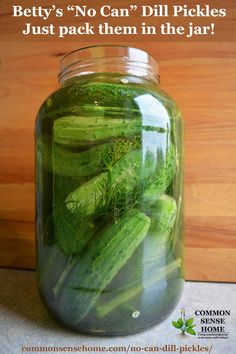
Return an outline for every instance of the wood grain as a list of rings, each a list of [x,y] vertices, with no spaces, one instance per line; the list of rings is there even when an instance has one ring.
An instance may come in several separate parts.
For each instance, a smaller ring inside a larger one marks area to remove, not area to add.
[[[147,50],[160,61],[161,85],[169,94],[175,98],[182,110],[185,120],[185,214],[186,278],[193,280],[216,281],[236,281],[236,121],[235,117],[236,107],[236,50],[235,43],[154,43],[148,42],[139,44],[127,43]],[[33,268],[35,263],[34,238],[34,121],[38,108],[46,97],[57,88],[56,76],[61,55],[74,49],[91,43],[42,43],[34,45],[30,43],[4,43],[0,46],[1,60],[0,105],[1,110],[0,133],[0,266]]]
[[[234,271],[236,267],[236,253],[235,249],[227,248],[220,249],[210,248],[205,248],[195,247],[193,248],[187,248],[185,254],[186,278],[191,280],[214,281],[218,282],[221,281],[231,282],[235,282],[235,275]]]

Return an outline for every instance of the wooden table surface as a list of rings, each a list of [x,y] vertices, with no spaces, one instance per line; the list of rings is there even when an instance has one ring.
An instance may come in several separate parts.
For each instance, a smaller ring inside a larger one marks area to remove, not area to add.
[[[128,43],[148,51],[160,61],[161,85],[178,103],[183,113],[185,120],[185,253],[186,278],[191,280],[220,281],[232,282],[236,280],[236,48],[235,43]],[[0,50],[1,57],[0,106],[1,110],[0,131],[0,265],[10,267],[31,268],[35,265],[34,214],[34,123],[36,112],[43,101],[57,86],[57,74],[60,58],[64,53],[89,44],[85,42],[51,43],[2,43]]]

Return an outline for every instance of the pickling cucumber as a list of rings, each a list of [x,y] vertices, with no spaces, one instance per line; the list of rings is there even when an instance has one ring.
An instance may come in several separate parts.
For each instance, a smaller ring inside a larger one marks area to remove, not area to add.
[[[168,253],[170,256],[173,252],[171,250],[171,245],[172,237],[174,237],[173,231],[175,223],[177,212],[177,205],[175,199],[167,195],[163,195],[159,198],[158,202],[151,206],[148,213],[151,219],[151,223],[148,234],[146,238],[145,243],[146,251],[148,255],[148,262],[152,262],[154,264],[162,264],[166,260]],[[144,269],[144,273],[149,272],[149,270]]]
[[[161,165],[158,170],[154,179],[152,182],[145,190],[142,197],[143,203],[148,207],[149,205],[157,203],[161,195],[164,194],[171,183],[175,174],[177,166],[177,157],[175,149],[173,145],[171,145],[166,155],[164,160],[162,160]]]
[[[119,82],[109,83],[94,81],[93,74],[90,77],[91,82],[83,82],[82,76],[79,83],[75,80],[71,86],[66,86],[55,92],[45,103],[40,110],[40,114],[46,115],[52,117],[53,116],[59,117],[69,115],[71,111],[80,114],[84,114],[84,107],[90,107],[92,106],[98,111],[105,107],[106,109],[110,107],[127,110],[126,115],[135,112],[135,114],[139,114],[140,110],[139,106],[135,100],[136,97],[147,94],[148,90],[147,88],[142,88],[137,85],[118,83]],[[153,91],[149,91],[151,95],[154,95]]]
[[[140,282],[134,281],[134,284],[130,284],[130,286],[124,289],[122,288],[115,294],[114,298],[104,305],[99,306],[97,309],[98,316],[102,318],[109,314],[111,312],[118,308],[119,306],[123,305],[132,299],[136,296],[145,291],[146,291],[155,284],[159,282],[167,279],[172,273],[180,271],[181,261],[182,260],[178,259],[173,261],[167,265],[159,269],[155,269],[155,271],[150,273],[148,277],[144,279]]]
[[[154,172],[156,168],[156,163],[152,154],[147,154],[144,160],[140,150],[133,150],[127,154],[111,168],[109,172],[104,172],[96,176],[84,184],[68,195],[66,202],[67,208],[72,212],[76,212],[82,208],[88,216],[89,215],[93,214],[97,208],[105,205],[107,201],[107,197],[113,196],[117,191],[126,195],[132,192],[133,189],[141,183],[144,183]]]
[[[177,207],[176,202],[173,198],[169,196],[164,194],[159,198],[158,202],[150,207],[151,213],[151,220],[150,233],[158,242],[160,244],[167,242],[174,225],[176,217],[177,211]]]
[[[100,144],[83,151],[75,151],[55,143],[50,143],[48,138],[46,137],[37,140],[37,144],[38,158],[45,170],[49,172],[52,172],[56,175],[68,177],[88,177],[100,173],[108,164],[112,165],[123,157],[124,154],[140,146],[140,139],[135,136],[133,140],[121,139],[117,139],[113,142]]]
[[[102,116],[92,117],[68,116],[56,120],[54,124],[53,133],[54,142],[55,142],[64,146],[75,147],[82,147],[89,146],[103,142],[110,138],[123,137],[131,137],[140,133],[142,121],[139,119],[119,119],[107,118]]]
[[[55,143],[51,144],[46,139],[42,139],[37,141],[38,152],[41,156],[40,161],[42,161],[43,168],[48,171],[61,176],[72,177],[76,176],[81,177],[89,176],[101,171],[104,166],[102,158],[104,152],[111,150],[111,144],[104,144],[96,146],[84,151],[80,152],[67,149],[66,148]]]
[[[63,319],[74,325],[80,322],[87,314],[96,302],[100,294],[111,281],[131,256],[135,250],[145,237],[148,231],[150,224],[150,218],[143,213],[137,210],[132,210],[121,218],[118,223],[114,224],[99,237],[92,241],[88,249],[73,268],[68,276],[69,278],[62,288],[59,294],[59,305],[60,313]]]
[[[53,216],[54,220],[55,236],[58,243],[61,249],[66,255],[70,256],[79,255],[93,235],[95,227],[91,221],[86,219],[76,218],[65,208],[61,209],[55,210]]]

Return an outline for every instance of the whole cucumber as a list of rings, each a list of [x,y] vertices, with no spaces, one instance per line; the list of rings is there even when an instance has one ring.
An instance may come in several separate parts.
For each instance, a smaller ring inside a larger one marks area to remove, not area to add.
[[[178,165],[176,150],[175,152],[175,148],[172,144],[168,151],[157,172],[155,177],[152,182],[145,190],[142,197],[142,201],[147,208],[148,209],[150,205],[157,203],[161,195],[163,195],[172,182],[172,181],[177,169],[177,163]]]
[[[132,151],[124,155],[122,159],[115,164],[108,172],[104,172],[93,178],[68,195],[66,202],[67,208],[72,212],[76,212],[82,208],[88,215],[93,214],[97,208],[105,205],[108,197],[111,198],[116,193],[122,193],[126,195],[132,192],[135,187],[145,182],[154,172],[156,168],[156,162],[152,154],[147,154],[143,160],[143,158],[141,150],[132,150]]]
[[[164,194],[159,198],[158,202],[151,207],[150,208],[148,213],[151,219],[151,223],[149,231],[146,239],[145,246],[148,257],[148,261],[153,262],[158,262],[162,263],[162,260],[165,260],[170,252],[171,248],[171,239],[177,213],[177,206],[176,202],[173,198],[169,196]]]
[[[60,145],[53,142],[51,144],[47,136],[37,140],[37,148],[38,158],[44,169],[49,172],[52,172],[57,175],[68,177],[88,177],[99,173],[109,165],[113,164],[122,158],[124,154],[139,146],[140,144],[140,139],[135,136],[133,140],[121,139],[117,139],[113,142],[100,144],[83,151],[75,151]]]
[[[121,218],[118,223],[114,224],[103,234],[99,237],[93,240],[89,248],[73,268],[69,274],[67,283],[64,284],[59,295],[59,307],[62,318],[70,323],[75,324],[79,323],[87,314],[96,302],[101,293],[125,264],[135,250],[145,237],[148,231],[150,224],[150,218],[140,211],[132,210]]]
[[[47,138],[37,140],[38,156],[41,162],[44,169],[57,175],[68,177],[84,177],[92,175],[97,173],[101,171],[104,167],[103,158],[103,154],[107,151],[108,154],[111,149],[111,144],[108,143],[96,146],[89,149],[81,152],[70,150],[53,142],[51,144]]]
[[[103,142],[105,142],[107,139],[121,137],[131,137],[140,133],[142,121],[139,119],[129,119],[109,118],[101,116],[93,117],[94,116],[88,117],[72,116],[68,116],[56,120],[54,124],[53,132],[54,140],[55,142],[64,146],[75,147],[82,147],[89,146]]]

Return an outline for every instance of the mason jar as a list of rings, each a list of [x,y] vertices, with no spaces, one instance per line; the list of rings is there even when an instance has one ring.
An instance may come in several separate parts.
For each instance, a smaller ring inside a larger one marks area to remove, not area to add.
[[[149,54],[139,49],[122,46],[94,46],[77,50],[62,57],[59,77],[59,88],[46,99],[39,111],[36,122],[36,222],[37,244],[37,279],[39,291],[43,301],[49,311],[59,322],[76,331],[99,335],[125,335],[141,331],[159,323],[169,316],[177,304],[183,288],[183,204],[182,200],[183,182],[182,124],[180,112],[175,103],[159,86],[158,64]]]

